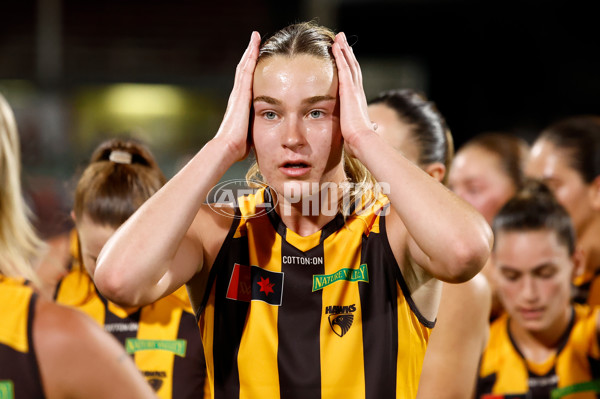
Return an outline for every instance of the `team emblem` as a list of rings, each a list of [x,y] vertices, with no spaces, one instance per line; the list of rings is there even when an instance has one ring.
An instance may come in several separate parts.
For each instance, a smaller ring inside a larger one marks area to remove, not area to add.
[[[143,371],[142,373],[146,378],[149,384],[155,392],[158,392],[161,388],[163,386],[164,380],[167,376],[167,373],[164,371]]]
[[[351,314],[343,314],[341,315],[329,316],[329,321],[331,328],[335,334],[341,337],[345,335],[352,325],[354,316]]]
[[[156,378],[152,378],[148,380],[148,382],[154,391],[154,392],[158,392],[158,391],[161,387],[163,383],[163,380]]]
[[[353,304],[348,306],[327,306],[325,309],[325,313],[329,315],[328,320],[331,328],[334,333],[340,337],[342,337],[348,332],[351,327],[353,323],[354,316],[353,314],[356,310],[356,306],[357,305]]]

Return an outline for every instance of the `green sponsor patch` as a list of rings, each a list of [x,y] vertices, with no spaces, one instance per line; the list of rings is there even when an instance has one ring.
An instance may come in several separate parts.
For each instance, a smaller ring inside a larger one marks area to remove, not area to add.
[[[182,339],[174,340],[156,340],[142,339],[126,338],[125,346],[127,353],[132,354],[139,351],[152,350],[162,350],[171,352],[181,357],[185,357],[187,341]]]
[[[594,381],[589,381],[575,384],[567,387],[557,388],[551,391],[551,399],[556,399],[565,398],[576,393],[581,393],[585,392],[590,393],[600,393],[600,380],[592,380]]]
[[[366,264],[362,264],[358,269],[343,268],[332,274],[324,275],[313,275],[313,285],[312,290],[313,292],[321,289],[338,281],[347,281],[356,282],[360,281],[365,282],[369,282],[367,266]]]
[[[0,382],[0,399],[14,399],[14,389],[13,382],[9,380],[3,380],[1,381]]]

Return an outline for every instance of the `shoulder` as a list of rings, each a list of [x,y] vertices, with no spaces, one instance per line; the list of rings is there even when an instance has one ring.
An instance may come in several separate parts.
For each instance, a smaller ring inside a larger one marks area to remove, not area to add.
[[[104,334],[104,331],[88,316],[80,311],[39,298],[36,305],[35,316],[33,324],[33,332],[34,340],[37,350],[63,356],[74,351],[75,347],[86,347],[96,339]]]
[[[462,304],[467,304],[472,308],[474,307],[489,314],[492,296],[492,291],[489,283],[485,277],[479,273],[469,280],[463,283],[457,284],[444,284],[442,296],[443,299],[448,299],[448,302],[454,303],[459,302]]]
[[[33,340],[41,378],[44,383],[44,390],[48,398],[62,398],[66,397],[91,399],[111,397],[148,398],[155,396],[133,362],[115,338],[106,332],[86,314],[78,311],[40,298],[37,302],[33,326]]]
[[[578,343],[591,343],[595,349],[600,343],[597,338],[600,330],[600,306],[592,306],[585,304],[575,304],[574,307],[575,317],[575,321],[571,335],[571,340]],[[596,357],[600,356],[600,347],[598,350],[594,350]]]

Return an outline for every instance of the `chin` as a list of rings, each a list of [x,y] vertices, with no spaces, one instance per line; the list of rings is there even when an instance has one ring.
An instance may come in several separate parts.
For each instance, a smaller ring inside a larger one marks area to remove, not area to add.
[[[546,331],[550,328],[550,323],[543,319],[539,319],[535,320],[521,320],[520,323],[524,329],[531,333],[542,333]]]

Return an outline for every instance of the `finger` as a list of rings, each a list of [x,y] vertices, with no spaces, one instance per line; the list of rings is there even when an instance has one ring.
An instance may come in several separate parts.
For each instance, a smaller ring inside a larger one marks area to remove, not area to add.
[[[349,84],[348,80],[352,80],[350,68],[338,42],[334,42],[332,46],[332,51],[335,58],[338,71],[338,78],[343,85]]]
[[[348,62],[351,67],[353,71],[353,75],[356,82],[362,85],[362,72],[360,66],[352,48],[349,43],[346,35],[342,32],[344,42],[347,49]]]
[[[356,83],[358,82],[357,76],[357,72],[354,62],[355,58],[352,53],[344,33],[342,32],[338,34],[339,38],[338,42],[342,53],[348,66],[353,82]]]
[[[234,83],[234,88],[241,83],[244,78],[248,77],[248,71],[252,76],[254,69],[258,53],[258,49],[260,41],[260,36],[257,31],[253,31],[251,35],[250,41],[236,68],[236,73]]]

